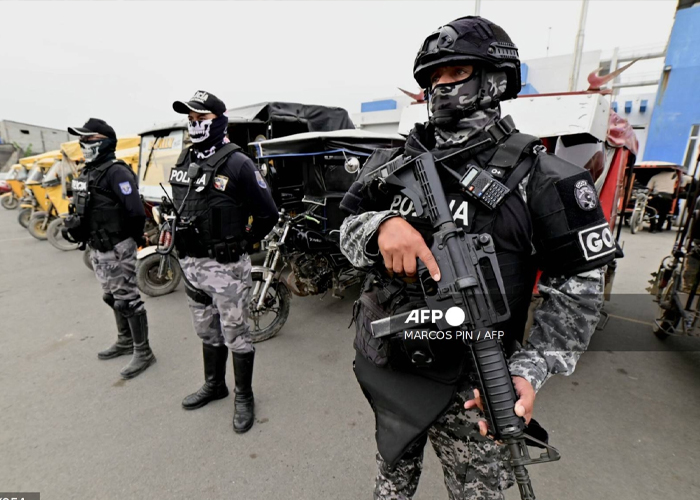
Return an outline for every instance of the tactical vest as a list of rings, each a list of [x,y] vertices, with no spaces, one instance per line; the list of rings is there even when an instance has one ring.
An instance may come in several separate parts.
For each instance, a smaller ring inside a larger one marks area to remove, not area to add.
[[[480,162],[474,156],[462,161],[457,156],[448,165],[462,176],[472,164],[489,171],[498,179],[510,187],[511,192],[496,210],[489,210],[464,195],[457,179],[440,169],[440,175],[455,223],[467,233],[474,234],[486,233],[492,236],[496,249],[499,266],[511,314],[509,320],[501,324],[493,325],[491,329],[505,332],[504,346],[509,356],[515,346],[515,341],[522,341],[529,308],[532,289],[536,280],[537,267],[533,254],[532,234],[533,226],[526,203],[517,192],[517,185],[530,171],[537,157],[532,151],[540,142],[538,138],[516,132],[512,132],[501,140],[490,159]],[[409,360],[409,356],[397,356],[392,362],[395,368],[447,382],[455,379],[464,360],[464,346],[461,341],[449,342],[439,341],[429,343],[436,362],[430,367],[415,367]],[[390,192],[391,208],[397,211],[420,232],[429,244],[433,229],[427,217],[418,217],[410,200],[400,192]],[[484,271],[496,292],[497,286],[494,274]],[[436,150],[435,155],[446,156],[445,152]],[[386,286],[387,278],[378,281]]]
[[[77,215],[81,217],[81,226],[84,226],[88,233],[88,242],[91,247],[102,252],[111,251],[115,245],[129,237],[126,227],[126,213],[116,194],[107,186],[101,186],[100,184],[108,169],[117,164],[125,166],[134,176],[134,182],[137,183],[137,179],[131,168],[121,160],[110,160],[96,168],[84,168],[78,178],[72,181],[73,199]]]
[[[245,228],[248,221],[248,213],[245,206],[238,200],[225,193],[226,186],[228,179],[218,175],[219,169],[225,164],[231,155],[240,150],[240,146],[230,143],[224,146],[211,157],[200,164],[201,172],[191,185],[187,174],[192,156],[189,148],[183,151],[171,172],[169,181],[172,187],[174,205],[180,212],[182,227],[178,229],[176,240],[177,252],[182,256],[214,258],[221,263],[236,261],[243,251],[242,244]]]

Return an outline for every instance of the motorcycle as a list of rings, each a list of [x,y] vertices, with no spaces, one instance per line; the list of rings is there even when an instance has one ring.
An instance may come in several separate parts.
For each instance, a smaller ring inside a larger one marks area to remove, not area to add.
[[[633,190],[632,196],[635,200],[634,208],[629,222],[631,234],[635,234],[639,231],[641,231],[645,222],[650,223],[652,219],[657,216],[657,210],[654,208],[647,205],[650,198],[650,194],[648,188],[638,188]]]
[[[39,210],[39,205],[33,194],[29,190],[25,190],[25,196],[20,199],[20,210],[18,214],[18,222],[23,228],[28,228],[32,215]]]
[[[137,254],[137,271],[136,278],[138,287],[144,294],[154,297],[165,295],[174,291],[182,279],[183,274],[176,256],[173,252],[177,251],[172,247],[173,235],[173,224],[175,220],[174,209],[165,198],[159,208],[154,205],[151,209],[154,221],[159,225],[156,234],[157,244],[147,246],[139,250]],[[166,252],[158,249],[160,248],[170,249]]]
[[[293,217],[282,208],[277,224],[261,243],[261,247],[266,252],[263,266],[252,266],[253,289],[250,300],[249,317],[253,342],[260,342],[275,336],[285,324],[289,314],[291,292],[298,296],[319,295],[331,290],[333,297],[342,298],[344,290],[360,282],[364,274],[355,269],[339,250],[339,230],[326,231],[313,229],[313,225],[322,226],[325,218],[315,213],[318,207],[326,205],[321,201],[304,198],[303,202],[313,204],[309,210]],[[283,278],[283,271],[288,268],[290,272]]]

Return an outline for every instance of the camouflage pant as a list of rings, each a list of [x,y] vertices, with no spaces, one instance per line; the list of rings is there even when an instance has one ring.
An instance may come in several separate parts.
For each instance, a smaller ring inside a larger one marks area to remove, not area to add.
[[[197,302],[188,296],[187,298],[193,319],[194,329],[205,344],[216,345],[224,344],[231,350],[239,354],[254,351],[249,331],[248,318],[248,305],[250,292],[252,285],[250,256],[244,254],[237,263],[221,264],[209,258],[184,257],[180,259],[180,264],[186,278],[193,286],[211,297],[212,303],[208,305]]]
[[[502,500],[504,490],[514,484],[514,477],[506,461],[508,453],[505,447],[497,445],[493,440],[480,436],[478,429],[478,423],[481,414],[475,410],[465,410],[464,405],[471,391],[464,390],[458,393],[450,408],[429,430],[428,435],[411,448],[390,472],[379,454],[377,454],[378,472],[374,496],[375,500],[408,500],[412,498],[418,485],[423,463],[423,450],[428,437],[442,465],[449,500]]]
[[[136,262],[137,246],[133,238],[128,238],[115,245],[113,250],[106,252],[101,252],[94,249],[90,249],[90,257],[96,277],[102,288],[103,293],[112,295],[115,301],[123,301],[128,303],[129,309],[138,314],[144,310],[144,305],[141,299],[136,280]]]

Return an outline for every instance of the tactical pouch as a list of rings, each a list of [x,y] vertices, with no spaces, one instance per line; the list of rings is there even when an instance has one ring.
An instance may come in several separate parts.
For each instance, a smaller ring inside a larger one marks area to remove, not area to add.
[[[364,291],[354,305],[354,312],[353,316],[356,327],[356,334],[354,342],[355,349],[366,359],[376,366],[381,367],[386,366],[389,360],[390,344],[388,339],[382,338],[378,339],[373,336],[371,330],[371,322],[388,317],[392,314],[378,305],[377,294],[377,288],[368,291]]]
[[[87,209],[90,197],[89,192],[80,192],[75,195],[75,200],[74,202],[75,210],[78,216],[85,216],[86,209]]]
[[[238,262],[241,254],[241,246],[239,242],[232,239],[226,239],[228,240],[212,245],[210,252],[210,256],[215,259],[218,263],[225,264]]]
[[[388,337],[380,338],[375,338],[372,333],[371,322],[386,318],[395,314],[423,307],[425,303],[420,287],[408,285],[399,279],[388,279],[371,271],[367,276],[363,285],[361,297],[355,302],[353,312],[353,319],[356,325],[355,349],[364,357],[378,367],[382,367],[391,362],[392,367],[402,367],[408,360],[406,349],[401,339]]]
[[[201,243],[201,239],[196,230],[192,224],[187,224],[177,228],[176,231],[175,247],[177,250],[179,256],[186,257],[202,258],[207,257],[211,257],[210,253],[205,246]]]

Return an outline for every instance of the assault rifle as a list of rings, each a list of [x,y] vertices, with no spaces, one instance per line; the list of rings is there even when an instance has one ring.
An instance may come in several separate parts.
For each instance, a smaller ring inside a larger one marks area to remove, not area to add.
[[[439,282],[434,281],[424,263],[419,260],[417,271],[427,305],[426,309],[408,312],[373,322],[372,331],[376,338],[399,335],[408,329],[429,327],[434,321],[439,330],[450,331],[454,328],[471,331],[472,335],[465,339],[478,375],[485,415],[494,438],[506,444],[510,452],[510,460],[523,500],[535,500],[534,494],[526,465],[558,460],[560,456],[556,449],[525,434],[525,420],[516,415],[514,409],[517,398],[509,371],[501,342],[493,336],[484,334],[487,329],[511,317],[492,239],[488,234],[468,235],[454,223],[433,156],[427,152],[410,160],[401,156],[369,174],[368,181],[396,187],[412,201],[418,217],[426,213],[435,231],[430,248],[440,268],[441,278]],[[447,311],[455,306],[465,313],[461,326],[454,327],[454,314],[446,315]],[[531,458],[525,439],[547,450],[538,457]],[[431,318],[427,323],[417,324],[408,317]],[[425,355],[418,358],[427,361]],[[431,314],[420,313],[427,310]],[[441,311],[441,315],[432,312]]]

